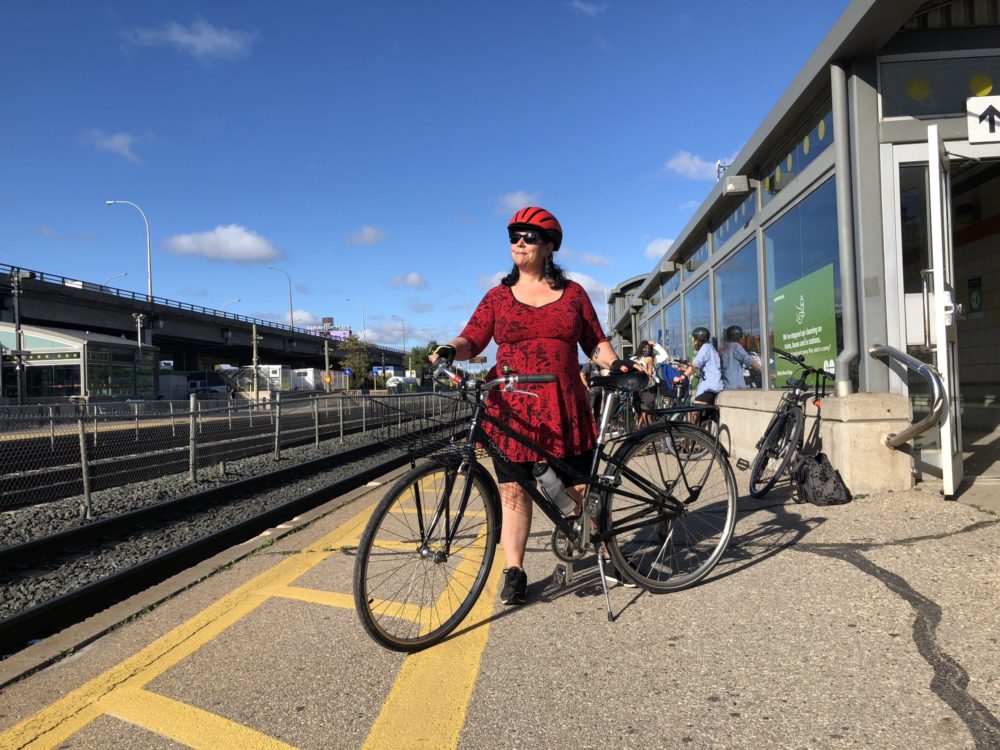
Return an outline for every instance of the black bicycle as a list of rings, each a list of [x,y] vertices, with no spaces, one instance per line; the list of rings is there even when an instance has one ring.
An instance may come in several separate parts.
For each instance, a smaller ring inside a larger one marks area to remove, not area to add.
[[[801,449],[805,419],[804,404],[810,397],[818,408],[826,393],[826,383],[835,379],[825,371],[806,365],[803,356],[794,355],[776,347],[771,347],[774,353],[796,366],[803,373],[797,378],[789,378],[787,382],[788,391],[784,393],[768,425],[756,446],[758,451],[753,461],[749,485],[750,494],[756,498],[763,497],[786,472],[797,450]],[[813,388],[808,387],[809,376],[813,376]]]
[[[608,438],[608,423],[619,393],[633,394],[647,383],[641,373],[612,374],[593,381],[605,391],[602,418],[590,474],[583,474],[494,418],[487,409],[487,394],[494,389],[525,394],[518,384],[555,382],[554,375],[519,375],[511,372],[487,382],[470,380],[441,365],[438,369],[457,386],[458,398],[473,407],[467,430],[402,477],[377,505],[361,537],[354,569],[353,584],[356,607],[363,627],[377,642],[393,650],[413,652],[442,641],[469,613],[487,582],[499,536],[500,506],[498,486],[482,463],[477,444],[488,454],[505,461],[505,455],[481,428],[486,423],[534,451],[572,478],[568,485],[586,485],[581,518],[564,517],[556,505],[532,485],[524,488],[554,525],[553,548],[561,560],[576,560],[591,550],[606,548],[620,573],[648,591],[658,593],[688,588],[702,580],[719,561],[732,535],[736,519],[737,485],[727,456],[706,432],[692,425],[667,421],[619,438]],[[596,555],[609,619],[613,620],[603,554]],[[703,445],[697,456],[667,448],[682,439]]]

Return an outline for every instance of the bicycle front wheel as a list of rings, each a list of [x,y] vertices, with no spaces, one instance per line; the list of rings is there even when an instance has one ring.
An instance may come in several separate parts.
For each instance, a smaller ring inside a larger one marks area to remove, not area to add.
[[[443,640],[467,615],[483,590],[494,558],[498,519],[496,507],[486,482],[473,471],[459,472],[458,467],[432,463],[417,467],[404,475],[381,501],[370,518],[359,544],[353,579],[355,606],[364,629],[379,643],[392,650],[414,652]]]
[[[649,591],[658,593],[678,590],[694,585],[705,577],[719,561],[731,538],[736,520],[738,494],[735,476],[728,460],[716,441],[702,430],[688,424],[665,422],[635,441],[623,445],[610,460],[606,471],[612,474],[615,487],[603,493],[601,529],[617,569],[634,582]],[[689,446],[688,450],[678,451],[675,446],[683,443]]]
[[[750,494],[756,498],[761,498],[770,490],[786,470],[802,434],[804,426],[804,416],[800,406],[790,406],[784,413],[777,417],[770,427],[753,462],[749,484]]]

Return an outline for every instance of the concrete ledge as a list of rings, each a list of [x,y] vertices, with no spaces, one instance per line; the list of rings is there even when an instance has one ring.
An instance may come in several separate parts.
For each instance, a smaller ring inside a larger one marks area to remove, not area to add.
[[[888,490],[906,490],[913,486],[912,459],[907,453],[886,447],[882,442],[884,434],[900,432],[911,424],[910,405],[905,395],[860,393],[840,398],[828,395],[822,402],[821,440],[823,449],[854,493],[870,493]],[[729,427],[733,460],[744,458],[751,463],[756,453],[756,446],[782,396],[780,391],[727,391],[720,394],[717,400],[723,422]],[[815,424],[816,408],[809,401],[806,411],[805,436],[809,435]]]

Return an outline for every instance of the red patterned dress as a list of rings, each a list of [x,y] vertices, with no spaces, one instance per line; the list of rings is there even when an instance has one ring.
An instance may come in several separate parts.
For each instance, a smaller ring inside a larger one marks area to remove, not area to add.
[[[600,343],[607,340],[590,300],[583,288],[575,282],[569,280],[559,299],[536,308],[518,301],[510,287],[500,285],[490,290],[482,300],[460,336],[470,342],[473,357],[483,350],[492,338],[498,343],[497,363],[487,377],[492,378],[506,366],[520,374],[556,374],[556,383],[518,385],[520,389],[537,393],[539,398],[493,390],[490,395],[488,413],[558,457],[578,455],[594,447],[596,440],[596,426],[586,391],[579,376],[578,346],[589,358]],[[485,424],[486,433],[513,462],[537,461],[538,454]]]

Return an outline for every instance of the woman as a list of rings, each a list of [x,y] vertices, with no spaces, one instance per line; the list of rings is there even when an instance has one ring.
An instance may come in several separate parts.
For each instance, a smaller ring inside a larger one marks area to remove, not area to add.
[[[465,360],[480,353],[493,338],[498,344],[496,364],[486,378],[492,378],[505,367],[522,374],[552,373],[558,378],[554,384],[519,384],[518,388],[535,393],[537,397],[494,390],[490,395],[489,414],[585,474],[589,473],[596,439],[596,426],[587,394],[579,375],[578,346],[600,366],[623,372],[632,368],[619,359],[606,337],[584,288],[568,279],[553,259],[564,237],[557,218],[542,207],[526,207],[516,212],[507,225],[513,268],[500,284],[486,293],[463,332],[448,345],[437,348],[430,357],[432,364],[440,358]],[[486,424],[485,433],[512,461],[494,461],[502,502],[501,541],[507,564],[501,598],[504,604],[524,604],[528,581],[522,563],[531,525],[532,501],[523,487],[535,483],[530,469],[541,456]],[[584,485],[568,488],[580,507]],[[610,581],[619,579],[609,567],[606,576]],[[565,485],[570,478],[559,476]]]
[[[654,353],[653,342],[643,341],[638,355],[632,358],[635,366],[649,377],[649,386],[636,394],[636,425],[639,430],[652,424],[652,416],[651,411],[655,409],[657,389],[656,364]]]
[[[684,377],[690,378],[696,370],[701,370],[701,375],[693,401],[696,404],[714,405],[717,394],[723,390],[720,356],[711,342],[711,334],[707,328],[700,326],[692,330],[691,336],[696,355],[694,359],[684,372]],[[695,413],[695,422],[701,422],[706,416],[705,412]],[[675,382],[681,380],[675,377]]]

